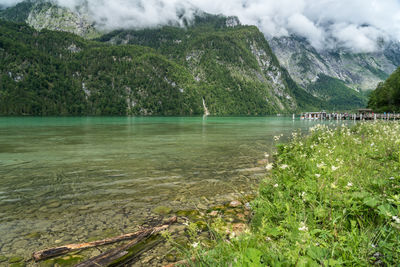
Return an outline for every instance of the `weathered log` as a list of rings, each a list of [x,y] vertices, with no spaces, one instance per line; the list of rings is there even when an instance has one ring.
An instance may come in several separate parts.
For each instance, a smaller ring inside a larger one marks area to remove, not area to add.
[[[153,235],[167,229],[171,224],[177,221],[177,217],[171,217],[166,224],[159,226],[143,230],[138,236],[128,243],[120,247],[110,250],[79,264],[75,265],[75,267],[95,267],[110,266],[119,265],[112,263],[118,262],[118,259],[128,256],[129,251],[128,250],[136,245],[140,242]],[[131,257],[136,255],[129,255],[129,256]],[[140,253],[144,252],[142,250]]]
[[[35,252],[34,252],[32,256],[35,261],[38,261],[58,256],[74,251],[84,249],[110,244],[126,240],[137,238],[143,235],[143,233],[148,233],[155,229],[174,223],[178,220],[175,216],[166,221],[163,225],[155,227],[137,231],[138,232],[130,233],[111,238],[96,241],[85,243],[75,244],[71,244],[54,248],[47,249]]]

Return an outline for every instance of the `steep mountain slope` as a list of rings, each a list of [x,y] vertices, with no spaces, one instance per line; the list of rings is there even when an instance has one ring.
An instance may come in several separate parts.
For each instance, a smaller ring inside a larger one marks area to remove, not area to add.
[[[177,115],[204,114],[206,110],[212,114],[222,115],[239,114],[264,114],[287,113],[304,108],[314,108],[310,103],[322,104],[317,100],[296,86],[285,70],[281,69],[263,36],[256,27],[244,27],[216,29],[207,25],[208,29],[187,30],[171,27],[165,28],[171,39],[157,32],[165,29],[143,31],[143,40],[150,40],[146,44],[155,48],[133,45],[113,45],[85,40],[69,33],[44,30],[39,32],[23,24],[0,22],[0,114],[6,115],[15,114],[43,115],[72,114],[100,114]],[[150,41],[154,41],[156,45],[151,45]]]
[[[84,5],[80,6],[73,10],[59,6],[50,1],[40,0],[27,0],[4,10],[0,10],[0,19],[6,20],[19,23],[25,22],[29,25],[38,30],[45,29],[63,31],[73,33],[86,38],[94,38],[100,36],[100,33],[96,30]]]
[[[186,21],[186,28],[166,27],[155,29],[114,31],[100,38],[100,41],[116,44],[132,44],[150,46],[191,73],[200,87],[211,86],[209,92],[219,91],[218,96],[211,94],[205,95],[206,105],[210,101],[210,110],[220,114],[229,114],[237,110],[237,101],[240,97],[246,102],[244,106],[253,106],[247,113],[261,113],[290,112],[294,110],[319,108],[332,109],[349,109],[366,105],[366,99],[363,94],[356,91],[372,89],[390,74],[400,62],[400,46],[395,43],[388,45],[382,53],[368,54],[352,54],[340,50],[327,52],[317,51],[303,39],[295,36],[271,39],[270,44],[280,62],[288,71],[280,66],[264,37],[255,27],[241,26],[237,18],[209,15],[199,12],[193,21]],[[47,29],[71,32],[86,38],[91,38],[101,36],[92,23],[84,4],[72,10],[60,7],[46,0],[28,0],[0,12],[0,17],[10,21],[27,23],[38,30]],[[223,111],[216,107],[222,102],[233,104]],[[248,88],[256,93],[247,94]],[[269,102],[267,110],[264,102]],[[234,43],[234,50],[229,46]],[[246,113],[243,108],[240,113]],[[326,77],[330,77],[329,82]]]
[[[377,84],[387,78],[396,68],[400,63],[400,44],[392,42],[381,44],[381,51],[374,53],[352,53],[343,49],[318,51],[308,43],[305,39],[294,36],[286,37],[276,38],[270,39],[270,45],[277,56],[281,64],[287,68],[292,78],[309,92],[318,98],[322,93],[326,96],[334,97],[337,92],[334,90],[330,92],[322,92],[316,89],[316,85],[328,77],[332,79],[340,80],[347,88],[346,93],[355,95],[349,90],[362,91],[373,90]]]
[[[384,83],[380,83],[375,91],[371,93],[369,102],[368,106],[373,109],[377,112],[400,112],[400,68],[398,68]]]
[[[242,113],[251,115],[252,111],[261,115],[267,106],[269,113],[290,112],[296,110],[321,106],[323,102],[313,97],[295,84],[286,71],[280,65],[270,48],[262,33],[255,26],[241,26],[236,18],[232,17],[212,16],[204,14],[197,17],[189,28],[165,27],[157,29],[115,31],[103,36],[99,40],[117,45],[122,44],[133,44],[149,46],[188,69],[192,74],[199,86],[211,92],[207,97],[206,101],[212,111],[216,110],[219,104],[224,102],[228,105],[224,113],[228,114],[241,106]],[[250,109],[246,112],[246,107]]]
[[[99,43],[87,41],[73,34],[45,30],[38,32],[25,24],[17,24],[0,21],[0,115],[119,115],[134,114],[149,115],[153,114],[170,115],[203,114],[202,98],[198,91],[193,78],[188,71],[167,59],[150,48],[134,46],[123,46],[113,47]]]

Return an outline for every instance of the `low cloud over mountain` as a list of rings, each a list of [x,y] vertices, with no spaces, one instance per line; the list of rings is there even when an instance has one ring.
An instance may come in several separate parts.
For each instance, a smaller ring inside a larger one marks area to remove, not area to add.
[[[222,14],[230,16],[238,16],[242,23],[258,26],[266,36],[277,37],[293,34],[305,37],[318,50],[334,48],[338,46],[347,48],[354,52],[372,52],[378,49],[378,41],[390,39],[400,40],[400,2],[396,0],[373,0],[369,1],[357,0],[316,0],[233,0],[229,1],[215,0],[115,0],[111,1],[101,0],[54,0],[60,5],[72,8],[84,5],[98,26],[109,30],[119,28],[138,28],[153,27],[170,23],[182,23],[183,18],[190,19],[196,10],[200,10],[214,14]],[[22,1],[8,0],[1,0],[3,6],[10,6]]]

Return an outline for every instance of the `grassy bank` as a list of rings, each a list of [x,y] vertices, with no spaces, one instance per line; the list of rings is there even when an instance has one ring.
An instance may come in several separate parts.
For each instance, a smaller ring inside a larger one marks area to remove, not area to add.
[[[251,230],[237,237],[229,238],[216,234],[215,248],[209,251],[200,244],[194,246],[191,253],[197,258],[193,265],[204,266],[339,266],[362,266],[369,265],[392,266],[400,263],[400,123],[378,123],[362,123],[350,128],[344,127],[333,130],[323,126],[314,127],[310,135],[306,138],[293,133],[293,139],[290,143],[278,146],[278,154],[270,174],[261,184],[258,197],[251,203],[254,214],[251,225]]]

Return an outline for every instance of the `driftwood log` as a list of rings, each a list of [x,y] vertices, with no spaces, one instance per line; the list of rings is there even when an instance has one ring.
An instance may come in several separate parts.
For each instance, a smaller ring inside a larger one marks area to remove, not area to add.
[[[177,221],[177,217],[172,217],[174,218],[169,219],[167,223],[163,225],[151,228],[144,230],[136,237],[128,243],[120,247],[110,250],[79,264],[78,264],[73,267],[93,267],[114,266],[118,266],[123,263],[121,261],[118,265],[118,260],[126,256],[138,256],[138,253],[141,253],[150,248],[158,244],[157,240],[153,241],[151,245],[146,247],[147,249],[136,252],[135,255],[130,255],[128,250],[136,245],[140,242],[153,235],[167,229],[171,224]]]
[[[177,221],[177,217],[172,217],[165,222],[161,225],[151,228],[140,230],[134,233],[130,233],[115,237],[96,241],[85,243],[75,244],[71,244],[54,248],[47,249],[35,252],[32,255],[34,260],[38,261],[58,256],[74,251],[84,249],[95,247],[103,245],[110,244],[126,240],[132,239],[137,240],[136,243],[143,239],[144,236],[148,236],[161,231],[167,229],[169,225]],[[142,238],[139,241],[138,238]]]

